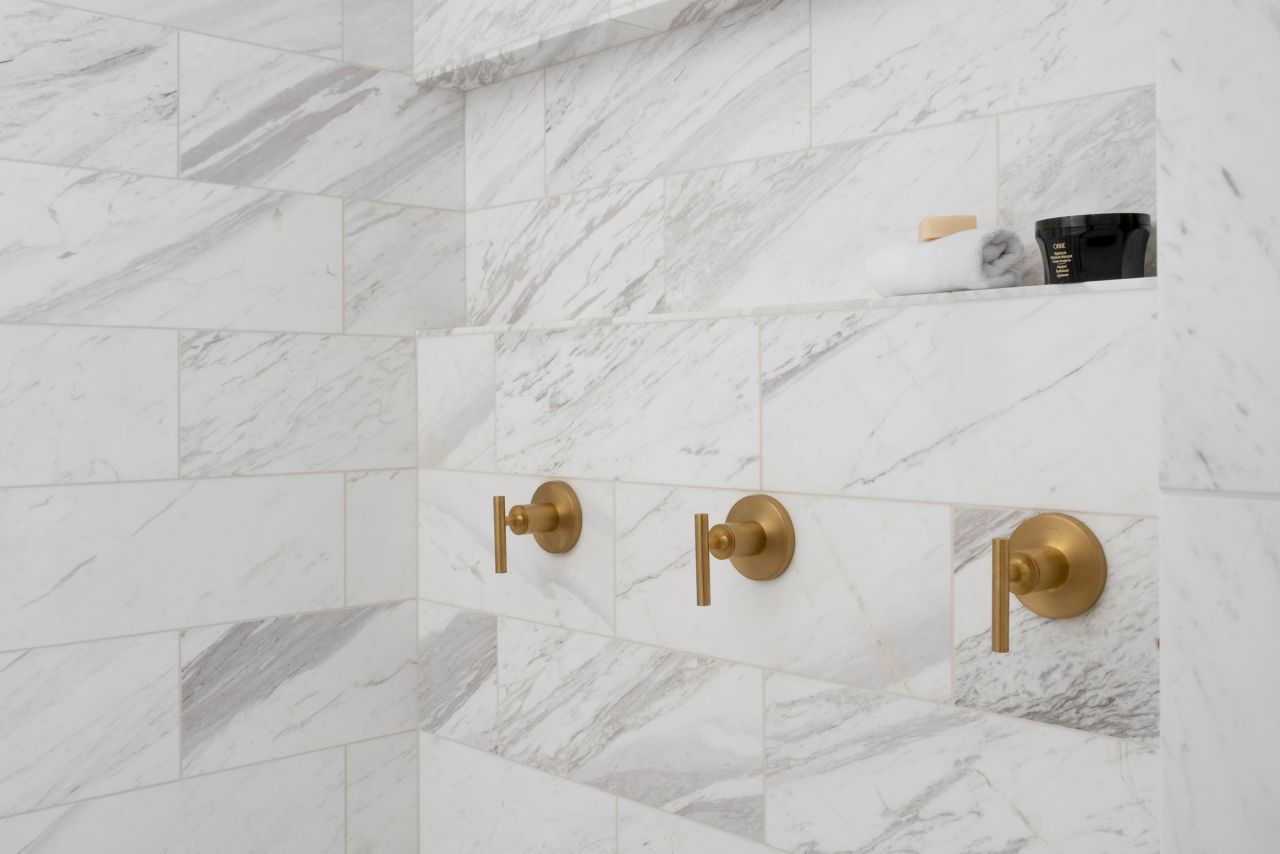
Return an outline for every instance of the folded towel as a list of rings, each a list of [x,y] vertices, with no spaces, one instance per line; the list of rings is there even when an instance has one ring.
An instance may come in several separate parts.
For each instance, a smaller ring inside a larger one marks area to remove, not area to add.
[[[928,242],[889,245],[873,254],[864,265],[874,291],[884,296],[891,296],[1008,287],[1021,284],[1021,276],[1016,268],[1024,253],[1022,242],[1012,230],[1000,228],[988,230],[967,230]]]

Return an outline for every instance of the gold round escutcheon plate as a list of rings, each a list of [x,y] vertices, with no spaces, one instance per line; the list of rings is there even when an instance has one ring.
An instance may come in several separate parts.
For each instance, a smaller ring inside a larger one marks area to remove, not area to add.
[[[1047,513],[1027,519],[1015,529],[1010,538],[1010,548],[1015,552],[1044,547],[1056,549],[1065,556],[1069,568],[1066,580],[1059,587],[1016,595],[1025,607],[1042,616],[1053,618],[1074,617],[1090,609],[1102,594],[1107,578],[1107,563],[1104,550],[1098,539],[1084,523],[1067,514]]]

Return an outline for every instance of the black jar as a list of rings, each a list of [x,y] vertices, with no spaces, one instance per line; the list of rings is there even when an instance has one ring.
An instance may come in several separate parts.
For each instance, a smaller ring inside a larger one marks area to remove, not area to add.
[[[1091,281],[1141,277],[1145,275],[1145,258],[1150,235],[1151,219],[1149,215],[1136,213],[1109,213],[1060,217],[1036,222],[1036,238],[1041,252],[1046,282],[1050,284],[1077,283]]]

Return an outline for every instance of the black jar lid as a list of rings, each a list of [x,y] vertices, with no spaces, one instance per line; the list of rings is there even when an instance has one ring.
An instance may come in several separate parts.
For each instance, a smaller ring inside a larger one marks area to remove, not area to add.
[[[1148,214],[1136,213],[1104,213],[1100,214],[1076,215],[1039,220],[1035,223],[1037,231],[1055,229],[1109,225],[1117,225],[1123,227],[1149,227],[1151,223],[1151,218]]]

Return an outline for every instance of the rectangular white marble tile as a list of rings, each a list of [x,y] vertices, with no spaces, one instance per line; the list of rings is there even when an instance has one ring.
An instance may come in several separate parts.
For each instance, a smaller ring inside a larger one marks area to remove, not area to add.
[[[755,4],[758,0],[657,0],[611,0],[611,17],[616,20],[628,22],[657,31],[664,31],[694,23],[739,10]]]
[[[346,798],[347,854],[418,854],[418,733],[410,732],[350,745],[346,749]]]
[[[497,466],[504,471],[746,488],[759,484],[759,441],[758,328],[754,321],[724,320],[502,334],[497,338]]]
[[[771,0],[741,11],[550,68],[547,72],[547,149],[550,191],[560,192],[670,173],[803,148],[809,144],[809,4],[800,0]]]
[[[753,839],[763,834],[761,728],[761,672],[755,669],[614,640],[502,619],[499,623],[499,746],[504,757]]]
[[[1163,452],[1161,481],[1169,487],[1280,494],[1280,350],[1277,346],[1274,319],[1280,316],[1280,259],[1275,241],[1280,222],[1280,171],[1276,167],[1274,139],[1280,138],[1280,113],[1263,107],[1280,85],[1280,67],[1270,60],[1280,48],[1274,10],[1266,4],[1240,4],[1226,14],[1219,8],[1186,0],[1163,0],[1161,8],[1162,57],[1159,90],[1160,220],[1163,226],[1162,331]]]
[[[182,634],[182,773],[202,773],[413,729],[416,723],[416,604],[407,602],[190,630]]]
[[[1101,0],[1056,0],[1030,3],[1019,0],[980,0],[972,3],[941,5],[929,0],[813,0],[813,113],[815,145],[1000,112],[1150,84],[1156,77],[1156,0],[1141,0],[1119,4]]]
[[[496,398],[495,337],[491,335],[469,335],[453,337],[418,337],[417,342],[417,398],[419,464],[431,468],[493,470],[495,466],[495,414]]]
[[[457,93],[417,86],[408,76],[184,33],[181,44],[181,169],[182,177],[460,210],[463,204],[463,97]]]
[[[497,617],[493,614],[459,609],[431,602],[419,602],[419,633],[418,706],[421,730],[487,750],[496,750],[497,702]]]
[[[64,854],[88,852],[95,854],[182,854],[270,852],[274,854],[343,854],[343,751],[336,749],[244,768],[0,820],[0,850],[9,854]]]
[[[0,0],[0,126],[0,157],[166,175],[176,174],[177,93],[177,34],[170,29],[27,0]]]
[[[663,190],[660,182],[647,182],[555,197],[471,213],[467,216],[467,322],[476,325],[641,314],[653,311],[663,297]]]
[[[1100,539],[1106,555],[1108,572],[1104,594],[1091,610],[1076,618],[1056,620],[1040,617],[1011,598],[1010,654],[991,653],[991,539],[1009,536],[1019,523],[1034,514],[1023,510],[956,508],[953,516],[955,672],[956,702],[960,705],[1119,737],[1153,739],[1158,735],[1159,676],[1158,551],[1156,519],[1076,514]]]
[[[545,85],[543,73],[538,71],[468,92],[466,96],[466,173],[468,210],[538,198],[545,193]]]
[[[1146,87],[1135,90],[1012,113],[1000,117],[1000,223],[1016,230],[1025,243],[1024,280],[1033,285],[1045,282],[1042,258],[1035,239],[1035,221],[1051,217],[1105,212],[1136,212],[1156,216],[1156,105],[1154,88]],[[1156,275],[1154,233],[1148,246],[1147,275]]]
[[[376,603],[414,598],[417,594],[417,469],[403,470],[349,473],[345,477],[346,525],[346,604]]]
[[[668,178],[666,182],[666,311],[681,311],[826,302],[874,296],[863,268],[867,257],[890,242],[914,242],[919,219],[942,212],[976,214],[982,227],[996,226],[996,123],[981,121],[776,157]]]
[[[1155,293],[1149,290],[903,307],[769,319],[763,322],[764,426],[765,488],[944,502],[1142,513],[1154,513],[1157,401]]]
[[[0,162],[0,228],[9,236],[0,254],[8,275],[0,296],[0,316],[9,321],[139,326],[253,329],[288,331],[342,331],[341,202],[331,199],[66,168]]]
[[[423,598],[586,631],[611,634],[613,629],[613,484],[595,481],[570,480],[583,508],[583,529],[578,543],[571,551],[555,555],[542,550],[530,535],[521,536],[508,532],[509,572],[500,576],[494,570],[492,496],[505,494],[508,507],[527,502],[546,477],[519,476],[421,470],[419,490],[420,571],[419,595]]]
[[[342,0],[343,60],[350,62],[409,73],[412,67],[413,35],[413,0]]]
[[[1280,736],[1275,725],[1275,711],[1280,705],[1280,687],[1271,653],[1280,641],[1276,612],[1280,609],[1280,502],[1169,495],[1162,500],[1160,566],[1161,594],[1161,735],[1164,776],[1163,842],[1169,854],[1211,851],[1267,851],[1280,836],[1280,764]]]
[[[340,475],[0,489],[0,519],[21,520],[21,525],[0,526],[0,562],[5,568],[4,596],[0,598],[0,648],[12,649],[147,632],[342,605],[342,496]]]
[[[940,699],[949,697],[951,686],[949,535],[950,521],[946,507],[775,494],[787,509],[796,528],[796,553],[785,575],[766,583],[748,581],[724,561],[712,563],[712,607],[695,606],[691,524],[693,513],[707,512],[715,524],[743,493],[619,484],[617,499],[617,632],[620,637],[895,692]]]
[[[182,337],[182,474],[191,476],[412,467],[414,460],[414,348],[413,339],[345,336],[275,335],[242,333],[185,333]]]
[[[766,726],[768,842],[778,848],[817,853],[947,851],[956,854],[987,854],[992,851],[1057,852],[1061,854],[1154,854],[1160,849],[1156,818],[1160,768],[1155,750],[1106,737],[846,688],[798,677],[771,674],[766,681]]]
[[[615,798],[591,788],[572,783],[464,746],[422,732],[420,749],[421,763],[420,830],[421,854],[458,854],[462,852],[501,852],[505,854],[550,854],[555,851],[577,854],[615,854]]]
[[[775,854],[778,850],[714,828],[688,821],[665,812],[620,799],[618,803],[618,843],[617,854]]]
[[[181,0],[80,0],[76,5],[109,14],[166,24],[187,30],[295,51],[339,58],[342,48],[343,0]]]
[[[166,634],[0,654],[0,814],[11,814],[175,779],[178,775],[177,685],[177,636]]]
[[[129,480],[171,477],[177,473],[178,392],[176,375],[177,333],[169,331],[2,326],[0,336],[0,426],[0,485]]]

